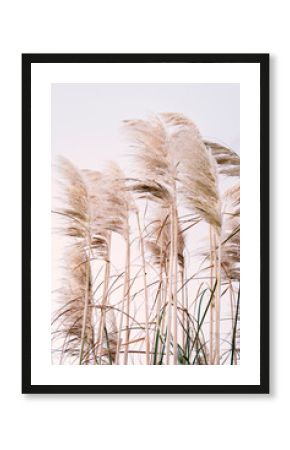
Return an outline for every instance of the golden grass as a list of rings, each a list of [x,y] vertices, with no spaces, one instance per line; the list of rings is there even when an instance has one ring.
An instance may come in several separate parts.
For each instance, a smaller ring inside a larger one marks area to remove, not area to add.
[[[61,231],[69,242],[67,251],[64,256],[65,274],[62,287],[58,292],[59,307],[53,316],[53,344],[58,352],[57,363],[101,364],[239,364],[238,323],[240,237],[239,156],[229,148],[203,139],[195,124],[183,115],[175,113],[163,113],[144,120],[125,121],[124,125],[134,156],[134,178],[125,176],[115,162],[108,163],[103,172],[80,170],[64,157],[58,159],[62,189],[62,207],[54,211],[61,219]],[[230,301],[231,321],[227,347],[221,337],[221,310],[226,301]],[[116,272],[112,242],[115,235],[124,243],[124,266]],[[200,251],[191,230],[201,226],[207,227],[206,251]],[[224,193],[221,188],[224,178],[231,185]],[[192,274],[191,266],[200,267]],[[136,241],[138,246],[136,263]]]

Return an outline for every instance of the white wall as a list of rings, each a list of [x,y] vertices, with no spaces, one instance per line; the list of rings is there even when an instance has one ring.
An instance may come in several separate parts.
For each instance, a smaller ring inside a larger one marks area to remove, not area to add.
[[[56,449],[105,448],[210,448],[227,449],[261,448],[267,450],[279,445],[286,449],[288,439],[289,393],[289,348],[288,343],[289,291],[287,283],[289,276],[289,237],[287,214],[289,210],[288,188],[289,168],[289,85],[290,71],[287,41],[289,37],[288,26],[287,2],[219,1],[160,1],[148,0],[144,2],[126,1],[44,1],[8,1],[1,13],[2,22],[0,30],[1,54],[0,115],[1,131],[0,135],[2,162],[1,169],[1,287],[1,395],[1,448]],[[20,395],[20,263],[20,201],[21,91],[21,52],[271,52],[271,83],[272,203],[272,304],[271,313],[272,327],[271,396],[165,396],[100,397],[94,396],[25,396]]]

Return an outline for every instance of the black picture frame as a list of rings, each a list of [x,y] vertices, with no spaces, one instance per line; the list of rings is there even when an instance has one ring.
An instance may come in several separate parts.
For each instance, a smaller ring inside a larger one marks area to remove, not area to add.
[[[246,394],[269,394],[269,54],[22,54],[22,61],[22,393],[47,394],[51,393],[84,394]],[[142,64],[151,63],[206,63],[210,64],[219,63],[258,63],[260,67],[260,235],[260,362],[260,385],[254,385],[146,385],[112,385],[108,386],[100,385],[31,385],[31,378],[31,67],[33,63],[138,63]]]

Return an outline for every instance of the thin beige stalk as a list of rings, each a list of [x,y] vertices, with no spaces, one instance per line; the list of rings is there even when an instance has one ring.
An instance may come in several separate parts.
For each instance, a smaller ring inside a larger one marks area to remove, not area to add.
[[[156,322],[153,334],[152,348],[153,350],[152,354],[151,363],[154,364],[154,355],[156,352],[156,361],[158,361],[159,354],[160,340],[161,328],[160,324],[161,316],[161,308],[163,297],[163,240],[163,236],[161,233],[160,242],[160,252],[159,277],[159,281],[156,302]],[[156,341],[157,337],[158,339],[157,344]]]
[[[125,339],[124,360],[124,364],[127,365],[128,363],[128,354],[129,346],[130,330],[129,326],[130,308],[130,244],[129,231],[126,238],[126,269],[125,286],[124,284],[125,291],[126,305],[125,328]]]
[[[168,284],[168,272],[169,268],[167,268],[167,263],[164,270],[164,272],[162,272],[162,302],[164,299],[164,301],[161,305],[162,312],[161,331],[161,336],[164,337],[167,323],[166,319],[167,313],[166,307],[167,308],[166,302],[167,300]],[[166,352],[166,348],[165,346],[165,350]]]
[[[178,360],[177,347],[177,278],[178,266],[177,243],[177,237],[178,232],[177,221],[177,211],[175,205],[173,208],[173,248],[173,260],[172,283],[172,288],[173,310],[173,364],[177,364]]]
[[[182,315],[182,344],[184,351],[186,347],[186,340],[187,334],[186,336],[187,324],[187,308],[185,303],[186,299],[183,285],[184,283],[184,269],[182,268],[179,272],[180,285],[181,291],[181,295]]]
[[[120,364],[120,357],[122,341],[123,327],[124,316],[125,304],[127,296],[129,282],[128,284],[128,269],[130,257],[130,248],[129,241],[129,237],[128,235],[128,239],[126,242],[126,255],[125,268],[124,277],[123,294],[121,310],[119,326],[118,331],[118,335],[116,353],[116,364]]]
[[[83,317],[81,335],[80,349],[79,360],[79,364],[81,365],[83,361],[84,346],[86,337],[86,326],[88,314],[89,295],[90,275],[90,260],[91,259],[87,258],[85,263],[86,265],[86,275],[85,296],[85,300],[84,304]]]
[[[119,325],[118,330],[117,338],[116,357],[116,364],[119,365],[120,361],[120,355],[121,351],[120,348],[122,344],[122,335],[123,321],[124,313],[125,301],[127,284],[126,279],[127,275],[127,271],[125,269],[124,278],[123,291],[122,304],[121,308]],[[127,254],[126,256],[126,261],[127,259]]]
[[[182,294],[185,313],[185,340],[183,350],[184,348],[184,352],[188,350],[188,344],[190,337],[189,317],[189,313],[188,292],[188,284],[186,283],[187,279],[187,271],[186,266],[185,264],[182,270],[182,284],[181,282],[182,290]]]
[[[110,277],[110,266],[111,268],[110,260],[111,254],[110,256],[111,250],[111,234],[109,232],[107,242],[107,258],[105,262],[105,269],[103,289],[101,304],[101,315],[99,323],[98,336],[97,342],[98,344],[97,352],[97,356],[100,356],[99,364],[102,364],[102,356],[104,336],[104,329],[106,322],[106,310],[108,302],[109,281]]]
[[[214,237],[215,245],[215,266],[216,284],[215,307],[215,364],[220,366],[220,305],[221,283],[221,249],[220,236],[215,233],[215,239]]]
[[[170,349],[171,339],[172,313],[172,297],[173,281],[174,259],[174,218],[173,205],[171,205],[170,218],[170,250],[169,265],[167,288],[167,325],[166,348],[166,364],[169,365],[170,363],[171,347]]]
[[[146,364],[149,365],[150,363],[150,348],[149,327],[149,323],[148,300],[148,295],[147,276],[145,256],[144,247],[144,241],[142,233],[140,224],[140,220],[138,210],[136,210],[136,215],[138,226],[139,237],[141,254],[142,262],[143,280],[144,286],[144,298],[145,320],[145,342],[146,360]]]
[[[163,233],[162,232],[160,238],[160,242],[159,275],[159,284],[157,296],[156,309],[156,325],[154,331],[153,343],[153,347],[152,364],[154,359],[154,353],[156,353],[156,361],[158,365],[158,363],[160,344],[161,324],[160,325],[161,315],[161,305],[163,304],[163,259],[164,255],[163,244]],[[158,341],[156,346],[156,338]]]
[[[232,329],[234,333],[235,321],[235,316],[236,312],[234,307],[235,297],[233,288],[231,280],[229,280],[230,301],[231,314],[232,320]],[[235,350],[233,357],[234,361],[234,365],[237,365],[237,357],[236,352]]]
[[[215,296],[214,296],[211,303],[210,308],[210,365],[214,364],[214,351],[213,332],[214,309],[214,302]],[[209,225],[210,245],[210,288],[212,293],[213,285],[213,267],[214,263],[213,258],[213,252],[214,254],[213,245],[212,227],[213,226]]]
[[[155,351],[156,339],[158,338],[156,349],[156,353],[157,355],[156,360],[158,359],[160,346],[160,340],[161,328],[160,324],[161,316],[161,306],[163,302],[163,267],[161,263],[160,265],[159,282],[159,291],[157,296],[156,309],[156,324],[154,332],[153,347],[153,355]],[[161,260],[162,258],[162,249],[161,251]],[[153,360],[154,355],[151,359]]]

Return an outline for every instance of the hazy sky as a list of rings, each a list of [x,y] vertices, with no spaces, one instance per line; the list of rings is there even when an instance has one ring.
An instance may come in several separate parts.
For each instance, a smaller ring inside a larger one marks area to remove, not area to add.
[[[117,158],[122,166],[126,166],[126,158],[120,156],[129,152],[125,137],[121,130],[122,120],[129,119],[144,118],[148,115],[158,112],[181,112],[193,120],[199,128],[204,137],[222,142],[239,152],[240,121],[239,84],[127,84],[52,84],[52,155],[61,154],[69,158],[81,168],[98,169],[101,161]]]

